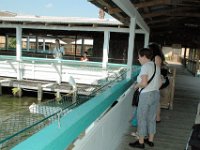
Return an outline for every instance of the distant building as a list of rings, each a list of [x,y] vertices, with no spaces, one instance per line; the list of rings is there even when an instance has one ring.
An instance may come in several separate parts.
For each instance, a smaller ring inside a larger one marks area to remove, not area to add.
[[[104,43],[108,43],[109,51],[108,62],[125,62],[122,55],[121,55],[124,51],[124,49],[128,50],[128,35],[129,31],[128,26],[114,19],[104,19],[105,13],[103,9],[99,13],[99,18],[91,18],[69,17],[62,17],[40,16],[31,15],[23,14],[19,14],[8,12],[1,12],[0,23],[0,55],[8,55],[15,56],[16,54],[17,33],[21,33],[21,38],[22,42],[21,45],[22,57],[33,57],[48,58],[52,58],[52,53],[55,46],[54,40],[58,38],[59,40],[63,41],[62,45],[64,48],[64,54],[63,59],[71,60],[80,60],[80,58],[84,52],[88,52],[88,56],[90,56],[90,61],[102,61]],[[106,34],[108,38],[104,38]],[[108,29],[108,32],[105,31],[105,29]],[[106,42],[107,39],[110,42]]]
[[[17,16],[17,14],[12,12],[6,11],[0,11],[0,16],[9,17],[13,17]]]

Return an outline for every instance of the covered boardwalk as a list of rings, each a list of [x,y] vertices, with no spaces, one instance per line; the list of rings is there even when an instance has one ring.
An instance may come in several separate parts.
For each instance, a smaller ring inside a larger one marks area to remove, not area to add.
[[[137,11],[139,6],[135,7],[136,5],[132,0],[128,1],[118,0],[107,1],[103,0],[88,0],[103,9],[122,22],[122,23],[127,26],[119,31],[129,33],[127,40],[127,69],[128,71],[125,79],[110,87],[90,101],[71,111],[62,117],[59,123],[61,126],[58,127],[57,122],[54,122],[42,130],[25,141],[16,146],[14,149],[28,149],[25,147],[32,147],[35,149],[69,149],[70,145],[75,150],[105,150],[117,149],[121,150],[130,149],[128,143],[135,139],[128,134],[135,129],[129,127],[129,131],[124,132],[127,126],[130,127],[128,120],[132,113],[131,104],[133,83],[132,78],[132,71],[138,72],[132,67],[137,50],[135,46],[137,40],[135,40],[135,33],[143,34],[142,47],[147,46],[149,41],[154,41],[159,42],[163,45],[167,44],[169,45],[179,43],[184,48],[194,48],[194,56],[191,61],[199,64],[198,45],[192,46],[196,43],[187,43],[185,41],[179,41],[171,40],[171,36],[168,36],[172,31],[167,28],[160,28],[160,31],[167,31],[166,34],[158,32],[157,30],[152,30],[155,24],[152,26],[149,26],[154,23],[147,20],[151,20],[155,22],[164,22],[159,20],[153,20],[153,18],[161,17],[151,15],[145,20],[145,12],[150,12],[150,10],[155,10],[154,14],[158,11],[157,6],[169,5],[174,7],[160,7],[168,9],[164,11],[173,12],[167,8],[175,8],[178,6],[166,1],[162,4],[158,3],[154,6],[150,3],[144,8],[138,13]],[[197,92],[198,87],[193,85],[199,85],[199,78],[194,77],[180,66],[171,66],[177,68],[176,84],[173,110],[162,110],[162,122],[158,126],[158,133],[155,140],[155,149],[163,150],[164,148],[177,150],[178,149],[184,149],[187,143],[195,117],[197,105],[199,97],[196,97],[195,91]],[[104,40],[102,46],[103,52],[102,68],[106,68],[108,61],[109,44],[110,32],[104,28],[97,29],[104,32],[103,33]],[[186,32],[179,34],[182,39],[182,34],[185,34],[189,31],[187,29],[194,31],[199,31],[199,27],[198,22],[190,22],[181,26],[177,26],[172,33],[178,34],[176,28],[180,28]],[[22,36],[22,28],[27,28],[26,24],[22,23],[22,27],[18,26],[16,29],[17,42],[16,53],[17,61],[21,60],[21,49],[20,40]],[[192,70],[195,69],[194,74],[198,71],[199,68],[191,66]],[[186,55],[183,60],[188,66]],[[161,37],[152,34],[153,33],[160,33]],[[2,21],[4,27],[7,20]],[[162,18],[164,19],[171,21],[171,18]],[[157,7],[151,9],[145,8],[147,7]],[[178,23],[182,25],[185,20]],[[17,79],[22,80],[21,75]],[[195,39],[199,40],[196,34]],[[176,20],[178,18],[172,18],[172,20]],[[68,30],[73,28],[68,26]],[[117,31],[111,27],[112,31]],[[146,24],[147,21],[150,29]],[[78,30],[75,26],[73,29]],[[186,5],[185,3],[178,5]],[[120,138],[122,134],[124,138]],[[47,137],[52,137],[49,139],[45,138]],[[162,41],[157,40],[162,38]],[[151,36],[149,31],[151,29]],[[141,13],[143,18],[140,17]],[[191,12],[195,12],[196,9]],[[194,27],[196,29],[190,29]],[[175,38],[179,40],[181,38]],[[43,142],[40,142],[42,138]],[[165,39],[170,39],[169,41]],[[118,142],[119,140],[123,142]]]
[[[200,86],[200,78],[196,77],[195,77],[190,73],[180,64],[174,64],[170,67],[176,68],[177,72],[175,80],[175,86],[174,105],[173,110],[162,109],[162,115],[161,113],[162,122],[158,124],[157,125],[157,133],[155,137],[155,145],[154,150],[182,150],[186,148],[192,129],[192,127],[194,123],[197,110],[197,106],[200,100],[199,90]],[[117,150],[129,150],[134,149],[128,146],[129,142],[133,142],[135,139],[135,137],[131,136],[130,133],[136,130],[135,127],[130,126],[129,130],[124,134],[124,135],[121,142],[119,145]],[[153,149],[146,145],[146,149]]]

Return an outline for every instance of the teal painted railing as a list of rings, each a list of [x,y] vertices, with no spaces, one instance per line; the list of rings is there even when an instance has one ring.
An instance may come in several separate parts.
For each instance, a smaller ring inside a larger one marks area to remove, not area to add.
[[[32,136],[23,142],[14,147],[13,150],[33,149],[34,150],[62,150],[68,147],[80,134],[108,108],[113,104],[113,102],[117,100],[131,85],[134,82],[139,71],[139,67],[134,67],[136,68],[132,75],[132,79],[127,80],[127,79],[124,80],[117,83],[110,88],[93,98],[87,102],[72,110],[67,114],[61,118],[60,122],[61,126],[59,129],[58,125],[57,121],[53,123]]]

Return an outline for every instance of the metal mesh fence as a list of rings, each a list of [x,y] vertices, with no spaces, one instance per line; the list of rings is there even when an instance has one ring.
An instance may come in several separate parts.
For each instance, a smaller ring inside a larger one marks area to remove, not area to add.
[[[28,108],[24,111],[19,111],[12,115],[7,117],[5,120],[0,121],[0,149],[5,150],[12,148],[12,147],[31,136],[32,135],[40,130],[54,121],[57,121],[59,127],[59,121],[60,117],[69,111],[69,110],[74,108],[89,100],[96,95],[100,93],[111,86],[118,81],[122,80],[125,76],[126,70],[122,70],[120,73],[116,73],[116,74],[111,73],[107,79],[98,86],[94,87],[87,88],[88,91],[89,89],[91,94],[85,95],[78,94],[76,98],[76,102],[73,103],[73,96],[72,94],[64,95],[59,99],[55,99],[44,102],[39,103],[37,104],[33,104]],[[78,89],[78,93],[82,91],[85,91],[86,89]]]

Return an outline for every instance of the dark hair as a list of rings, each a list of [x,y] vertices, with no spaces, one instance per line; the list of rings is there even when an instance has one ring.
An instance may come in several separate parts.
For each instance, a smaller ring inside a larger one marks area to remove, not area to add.
[[[146,48],[141,48],[143,49],[140,49],[138,53],[139,53],[139,55],[143,57],[144,56],[146,56],[146,58],[151,59],[153,55],[152,51],[150,49]]]
[[[160,47],[157,43],[151,43],[148,45],[149,49],[153,51],[153,55],[152,59],[156,58],[154,57],[156,56],[160,56],[163,62],[164,60],[165,62],[165,58],[163,53]]]

